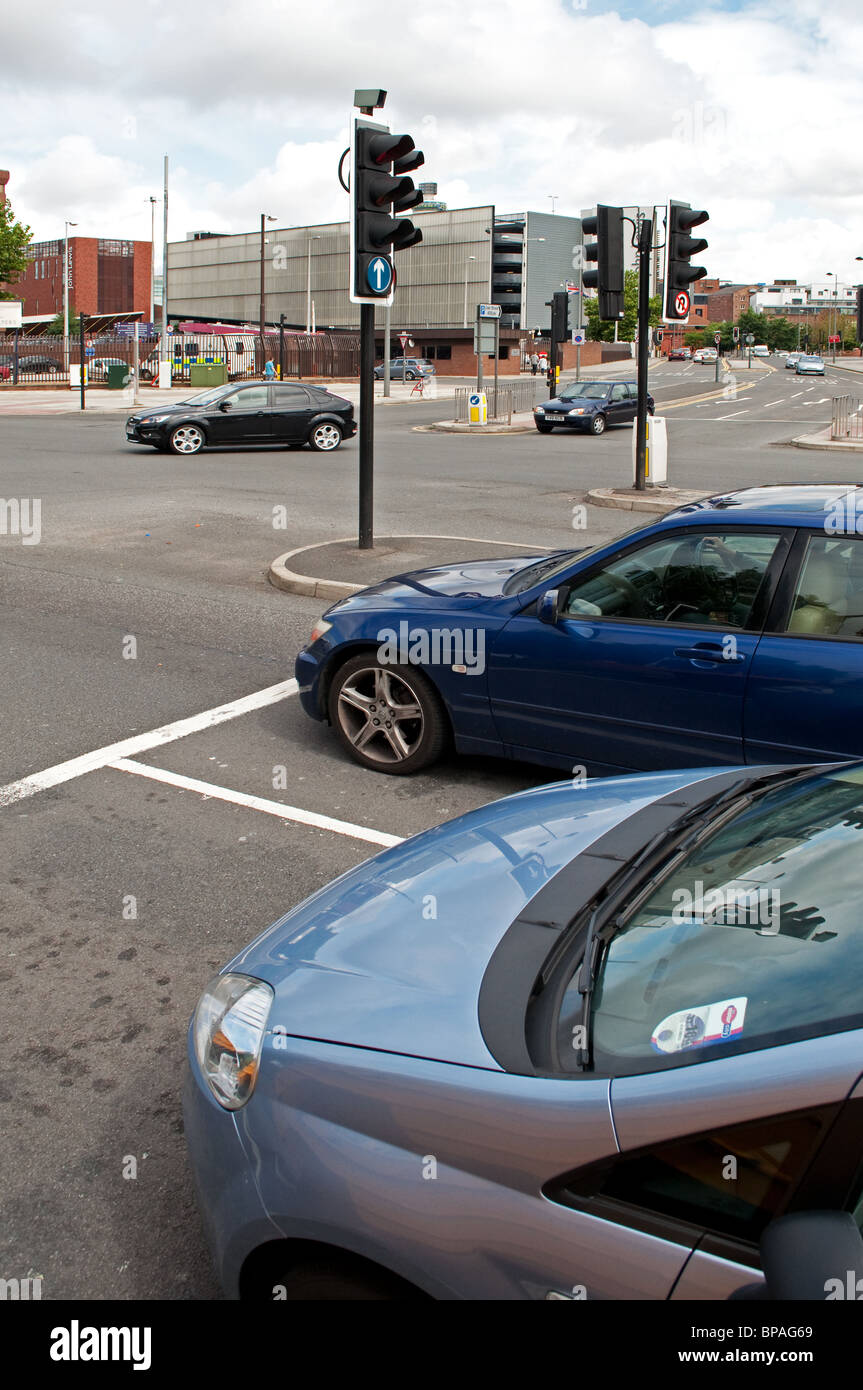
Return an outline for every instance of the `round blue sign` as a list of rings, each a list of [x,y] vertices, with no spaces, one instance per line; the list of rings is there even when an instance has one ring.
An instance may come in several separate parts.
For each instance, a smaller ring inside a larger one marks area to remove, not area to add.
[[[377,256],[369,262],[366,273],[367,283],[374,294],[386,294],[391,286],[393,275],[391,263],[382,256]]]

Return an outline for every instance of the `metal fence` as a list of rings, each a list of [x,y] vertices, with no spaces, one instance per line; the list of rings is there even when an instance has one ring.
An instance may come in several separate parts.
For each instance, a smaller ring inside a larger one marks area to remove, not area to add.
[[[838,440],[863,439],[863,402],[849,395],[832,398],[831,438]]]
[[[487,397],[489,422],[510,424],[513,413],[522,413],[532,410],[539,395],[548,396],[547,388],[544,377],[526,380],[519,380],[499,386],[496,392],[493,384],[484,386],[484,391]],[[454,421],[462,423],[469,422],[469,397],[474,392],[474,387],[456,387]]]
[[[225,365],[229,381],[262,377],[268,359],[278,371],[280,364],[280,332],[268,330],[262,339],[258,332],[237,332],[214,335],[170,333],[165,356],[171,363],[172,381],[180,385],[189,383],[191,365]],[[69,337],[28,334],[11,331],[0,335],[0,387],[45,386],[67,386],[81,362],[80,336]],[[351,379],[359,376],[359,338],[352,334],[326,334],[312,335],[285,333],[281,346],[285,378]],[[86,336],[84,353],[88,386],[107,386],[109,366],[115,364],[133,367],[135,348],[133,336],[122,334]],[[158,378],[161,343],[160,337],[140,337],[138,344],[140,382],[149,383]]]

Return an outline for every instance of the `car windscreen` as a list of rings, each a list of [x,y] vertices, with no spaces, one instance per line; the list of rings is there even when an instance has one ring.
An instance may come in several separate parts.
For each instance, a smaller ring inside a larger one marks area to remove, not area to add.
[[[600,399],[606,396],[608,389],[608,383],[592,382],[574,382],[567,385],[560,393],[559,399],[573,399],[577,398]]]
[[[556,577],[570,566],[576,557],[585,558],[597,550],[601,549],[607,542],[594,546],[582,547],[555,554],[532,564],[517,572],[507,580],[501,592],[508,596],[525,592],[542,581],[547,581],[549,587],[553,587]],[[621,538],[644,528],[642,523],[621,534]]]
[[[205,405],[213,403],[219,400],[234,388],[224,385],[186,397],[185,403],[200,405]]]
[[[658,883],[653,883],[629,915],[622,913],[599,970],[592,1017],[594,1066],[619,1076],[712,1057],[730,1049],[749,1050],[861,1026],[863,1019],[863,920],[859,908],[859,886],[863,872],[863,767],[856,765],[799,779],[764,792],[711,833],[710,828]],[[570,1010],[577,1005],[577,972],[560,1009],[559,1024],[567,1034]]]

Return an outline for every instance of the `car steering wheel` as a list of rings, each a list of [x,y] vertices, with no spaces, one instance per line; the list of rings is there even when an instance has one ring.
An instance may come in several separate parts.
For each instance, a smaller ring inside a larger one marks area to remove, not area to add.
[[[609,584],[628,599],[633,606],[635,617],[641,612],[643,606],[641,597],[635,586],[628,580],[620,576],[606,572],[603,577]]]

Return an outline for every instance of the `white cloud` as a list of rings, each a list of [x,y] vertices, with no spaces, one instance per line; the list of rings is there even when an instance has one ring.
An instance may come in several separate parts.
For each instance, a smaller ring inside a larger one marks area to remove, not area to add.
[[[16,210],[41,238],[58,235],[66,216],[103,235],[149,236],[150,194],[160,195],[162,153],[171,153],[171,237],[193,229],[249,230],[265,210],[285,225],[343,218],[348,204],[335,176],[354,85],[377,82],[389,89],[386,116],[413,133],[427,154],[420,178],[438,181],[441,195],[454,205],[493,202],[499,209],[550,208],[548,194],[558,194],[557,211],[574,213],[592,202],[648,203],[678,196],[710,210],[706,259],[710,273],[736,279],[765,279],[776,274],[816,277],[831,267],[848,279],[863,245],[863,91],[858,76],[863,58],[863,14],[857,0],[757,0],[738,9],[653,4],[631,19],[589,1],[585,9],[555,0],[441,0],[425,7],[384,0],[366,11],[353,0],[321,0],[316,7],[261,0],[250,10],[213,0],[204,11],[169,0],[140,0],[136,7],[119,8],[103,0],[46,0],[31,12],[18,6],[4,26],[4,164],[13,172],[9,188]]]

